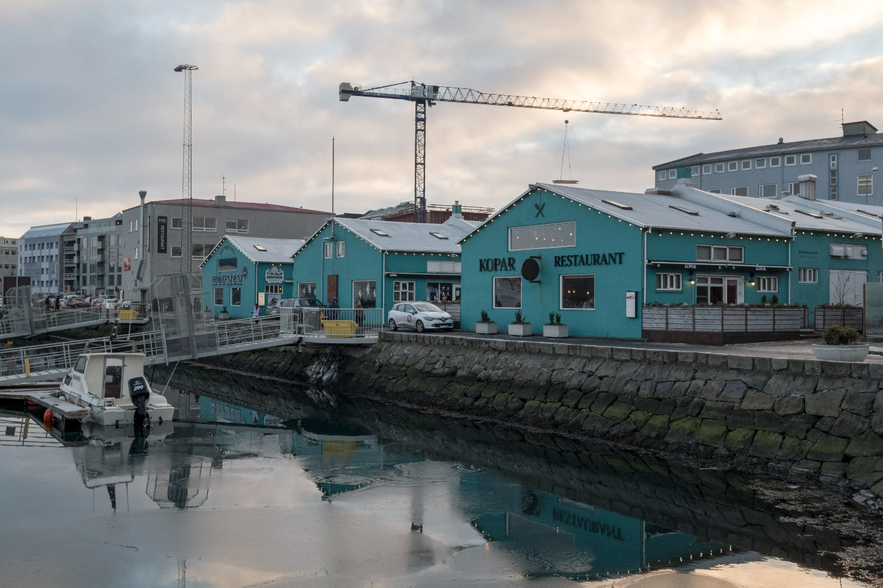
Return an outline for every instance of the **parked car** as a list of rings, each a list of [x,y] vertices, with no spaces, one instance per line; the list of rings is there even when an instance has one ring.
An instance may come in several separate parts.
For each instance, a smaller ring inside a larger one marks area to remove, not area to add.
[[[276,306],[268,306],[266,312],[266,316],[279,316],[281,308],[326,308],[327,306],[319,300],[314,298],[291,298],[280,300]]]
[[[453,329],[453,320],[451,315],[429,302],[407,302],[395,304],[388,313],[388,323],[390,330],[396,331],[399,327],[406,328],[412,328],[419,332],[430,329],[440,329],[449,330]]]
[[[75,295],[65,295],[60,304],[65,308],[81,308],[85,306],[85,302],[83,298],[79,296]]]

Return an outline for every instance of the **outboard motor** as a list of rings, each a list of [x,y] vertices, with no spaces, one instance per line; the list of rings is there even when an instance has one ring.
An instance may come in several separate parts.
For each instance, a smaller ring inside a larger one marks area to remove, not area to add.
[[[144,378],[139,376],[128,380],[130,397],[136,409],[135,416],[135,424],[140,426],[144,424],[145,419],[149,420],[149,416],[147,412],[147,405],[150,395],[150,391]]]

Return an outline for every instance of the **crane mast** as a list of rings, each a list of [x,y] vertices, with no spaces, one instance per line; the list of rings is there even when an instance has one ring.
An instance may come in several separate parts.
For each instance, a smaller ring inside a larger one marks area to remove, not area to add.
[[[439,86],[412,81],[367,88],[344,82],[339,85],[339,101],[347,102],[353,96],[371,97],[413,101],[415,105],[415,171],[414,222],[426,222],[425,176],[426,134],[426,107],[441,102],[466,103],[536,109],[654,117],[708,120],[722,120],[719,111],[698,111],[681,108],[558,99],[487,93],[468,88]]]
[[[176,67],[174,71],[184,73],[184,128],[183,157],[182,192],[182,250],[181,273],[190,273],[192,269],[192,137],[192,71],[199,69],[196,65],[183,64]]]

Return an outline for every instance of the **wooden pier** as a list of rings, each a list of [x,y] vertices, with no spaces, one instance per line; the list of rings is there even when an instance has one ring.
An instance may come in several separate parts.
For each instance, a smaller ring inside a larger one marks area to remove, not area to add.
[[[39,405],[51,411],[54,421],[58,420],[62,430],[67,429],[69,424],[84,422],[90,415],[90,410],[56,397],[57,389],[47,388],[44,383],[40,388],[26,385],[14,388],[6,388],[0,389],[0,401],[12,401],[19,400]]]

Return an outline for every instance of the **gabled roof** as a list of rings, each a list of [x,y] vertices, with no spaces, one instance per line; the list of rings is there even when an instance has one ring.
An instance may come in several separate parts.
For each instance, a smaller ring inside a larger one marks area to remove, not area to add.
[[[453,216],[441,224],[396,222],[334,217],[335,224],[360,238],[381,251],[427,253],[460,254],[459,241],[481,223],[474,221],[467,221]],[[304,245],[314,240],[331,223],[329,219]]]
[[[590,189],[564,185],[538,183],[531,186],[529,190],[499,210],[478,228],[483,228],[517,204],[533,190],[542,190],[550,197],[564,198],[586,208],[586,214],[600,213],[643,228],[697,232],[753,234],[775,237],[787,237],[791,235],[790,222],[764,218],[765,213],[758,210],[753,211],[754,218],[744,218],[752,215],[752,211],[733,204],[725,205],[713,201],[714,196],[691,188],[698,198],[685,191],[660,194],[632,193]],[[711,200],[704,205],[702,200],[707,195]]]
[[[59,236],[71,232],[72,227],[75,223],[67,222],[69,223],[64,223],[32,227],[24,234],[19,239],[27,239]]]
[[[200,266],[205,266],[211,256],[222,247],[224,243],[229,243],[254,263],[271,263],[290,264],[292,256],[304,243],[304,239],[285,239],[226,235],[213,249]]]

